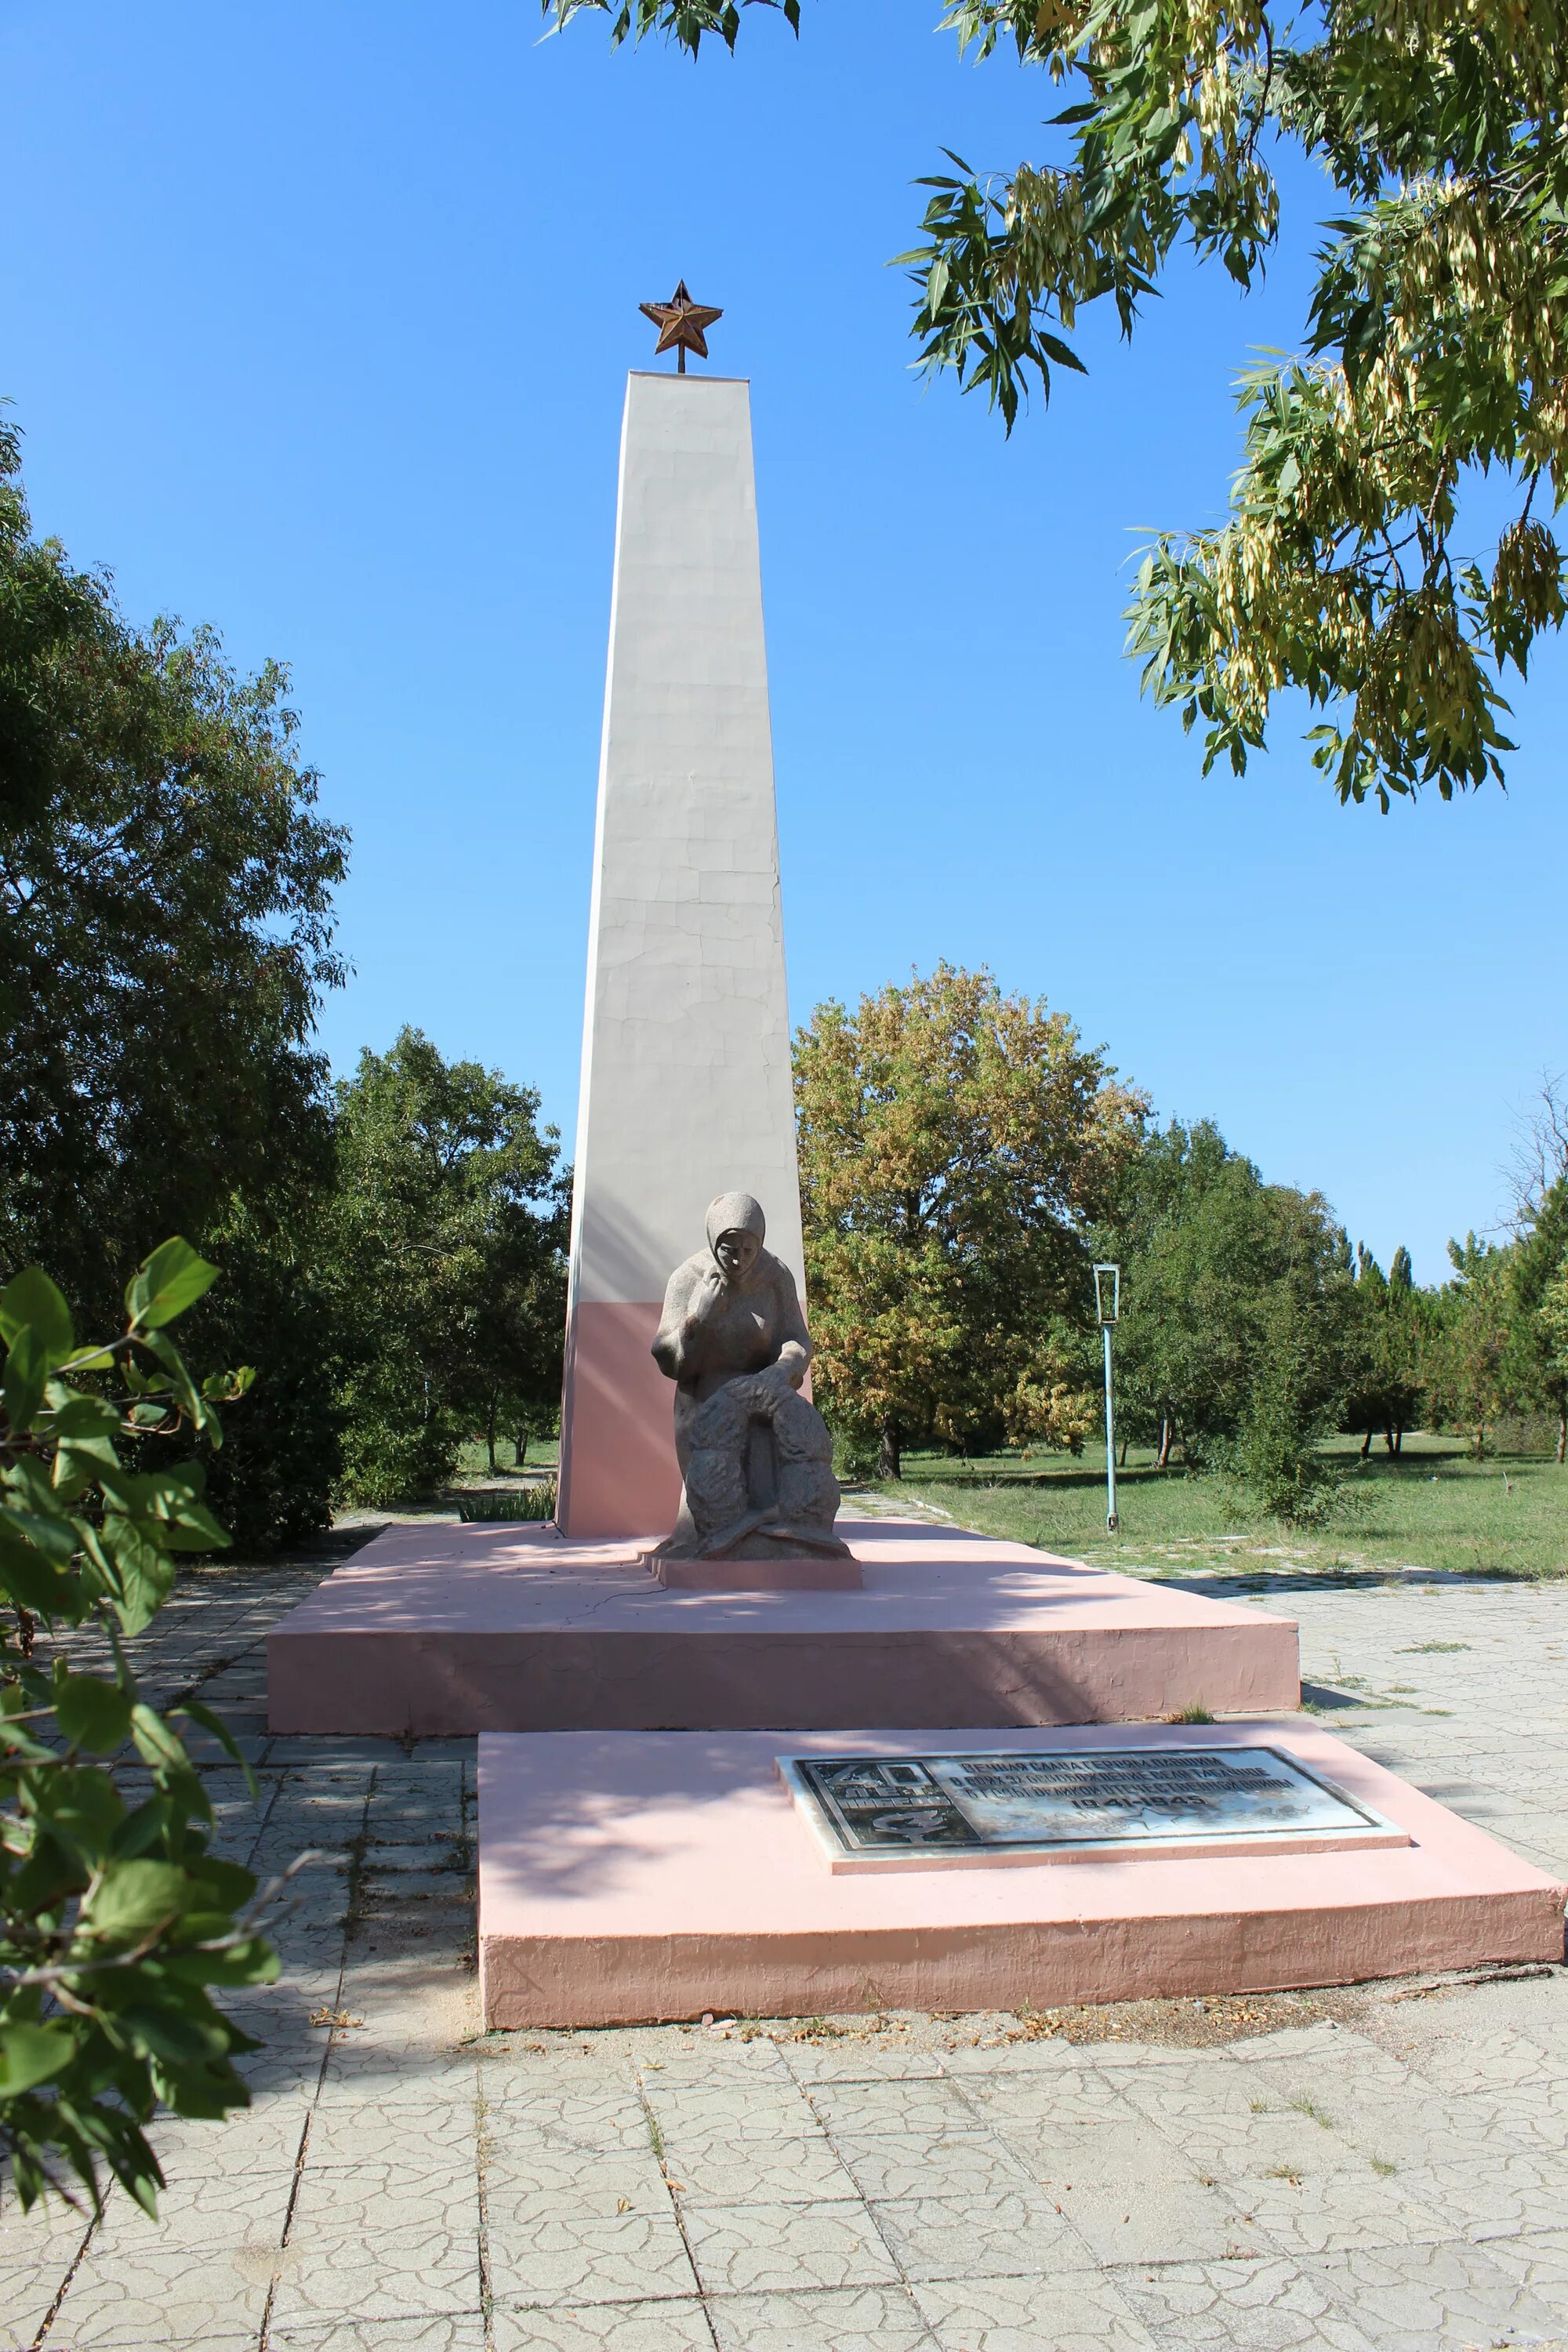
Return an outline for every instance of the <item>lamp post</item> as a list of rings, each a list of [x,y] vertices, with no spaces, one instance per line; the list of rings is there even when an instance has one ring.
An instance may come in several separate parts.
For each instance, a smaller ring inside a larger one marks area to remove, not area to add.
[[[1104,1376],[1108,1533],[1118,1529],[1115,1482],[1114,1433],[1112,1383],[1111,1329],[1119,1318],[1120,1268],[1117,1265],[1096,1263],[1093,1267],[1098,1318],[1102,1331]]]

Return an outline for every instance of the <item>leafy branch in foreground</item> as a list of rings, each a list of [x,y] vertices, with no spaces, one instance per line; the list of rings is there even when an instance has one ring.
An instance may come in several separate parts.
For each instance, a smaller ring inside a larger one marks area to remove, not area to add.
[[[1398,383],[1379,369],[1353,394],[1342,369],[1293,363],[1245,377],[1246,457],[1226,526],[1183,540],[1166,536],[1144,556],[1131,609],[1128,649],[1144,658],[1144,685],[1161,702],[1180,702],[1186,729],[1205,719],[1205,772],[1223,755],[1242,773],[1250,750],[1262,747],[1273,693],[1291,686],[1341,715],[1309,730],[1313,761],[1344,800],[1373,796],[1386,812],[1392,797],[1434,782],[1443,797],[1503,774],[1499,754],[1513,747],[1498,724],[1507,709],[1498,679],[1505,660],[1523,674],[1535,634],[1563,620],[1563,553],[1550,530],[1525,509],[1499,538],[1489,572],[1451,552],[1458,469],[1411,372]]]
[[[1280,688],[1299,688],[1331,716],[1311,732],[1314,759],[1343,800],[1390,802],[1432,783],[1444,797],[1501,776],[1504,668],[1524,672],[1536,637],[1568,614],[1563,552],[1552,527],[1568,477],[1568,7],[1551,0],[1329,0],[1299,14],[1256,0],[945,0],[941,23],[982,59],[1005,46],[1074,95],[1052,119],[1066,160],[1023,163],[1010,173],[934,177],[914,265],[921,362],[984,393],[1011,432],[1031,382],[1048,396],[1051,367],[1080,365],[1064,337],[1089,303],[1110,299],[1125,335],[1179,243],[1252,288],[1280,233],[1277,157],[1292,144],[1321,166],[1339,198],[1306,319],[1306,353],[1245,378],[1246,445],[1229,521],[1220,530],[1162,535],[1143,565],[1130,618],[1148,690],[1206,722],[1205,756],[1244,770]],[[661,32],[695,51],[704,30],[735,42],[736,9],[637,0],[616,18],[616,37]],[[1461,543],[1461,488],[1484,473],[1512,480],[1509,519],[1483,551]],[[558,20],[606,0],[545,0]]]
[[[739,35],[742,7],[762,5],[777,9],[798,36],[801,0],[544,0],[544,15],[562,29],[579,13],[594,11],[612,16],[611,37],[613,45],[661,34],[696,56],[704,36],[721,40],[732,51]]]
[[[206,1988],[270,1981],[277,1958],[256,1930],[257,1883],[250,1873],[211,1853],[212,1805],[171,1717],[187,1717],[240,1759],[226,1727],[194,1697],[161,1715],[142,1699],[124,1644],[148,1624],[170,1592],[179,1555],[226,1546],[229,1538],[204,1503],[201,1464],[132,1469],[126,1462],[185,1432],[221,1443],[217,1406],[248,1388],[249,1370],[195,1382],[167,1329],[211,1285],[216,1270],[177,1238],[153,1253],[126,1287],[126,1328],[107,1343],[78,1346],[65,1297],[39,1267],[25,1269],[0,1292],[0,1337],[5,1347],[0,1442],[0,2137],[24,2208],[51,2188],[72,2203],[71,2173],[99,2208],[100,2163],[152,2213],[163,2174],[142,2130],[159,2101],[184,2115],[216,2118],[249,2098],[232,2057],[257,2045],[217,2009]],[[112,1675],[75,1671],[63,1656],[47,1672],[32,1655],[37,1623],[94,1626],[110,1648]]]

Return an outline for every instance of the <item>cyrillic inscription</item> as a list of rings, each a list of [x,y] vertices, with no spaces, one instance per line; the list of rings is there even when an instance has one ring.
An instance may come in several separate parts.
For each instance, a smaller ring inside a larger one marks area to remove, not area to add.
[[[788,1775],[821,1815],[846,1853],[1031,1846],[1045,1850],[1177,1841],[1189,1843],[1379,1830],[1384,1823],[1279,1750],[1259,1745],[1210,1748],[980,1753],[919,1756],[800,1757],[784,1759]]]

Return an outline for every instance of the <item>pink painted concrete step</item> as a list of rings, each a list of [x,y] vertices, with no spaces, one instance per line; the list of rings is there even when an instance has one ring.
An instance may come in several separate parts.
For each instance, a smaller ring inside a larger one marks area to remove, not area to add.
[[[841,1519],[837,1528],[861,1564],[860,1591],[667,1591],[636,1563],[648,1542],[570,1542],[549,1530],[509,1525],[402,1526],[379,1536],[284,1619],[268,1638],[269,1722],[274,1732],[430,1735],[493,1731],[981,1724],[1026,1725],[1148,1720],[1201,1705],[1217,1715],[1299,1705],[1297,1627],[1263,1612],[1097,1570],[1026,1548],[913,1521]]]
[[[679,1591],[857,1591],[863,1588],[864,1579],[858,1560],[807,1554],[787,1559],[680,1559],[647,1551],[639,1555],[639,1562],[665,1590]]]
[[[1561,1960],[1564,1889],[1469,1824],[1300,1717],[1205,1727],[944,1732],[942,1749],[1215,1746],[1267,1739],[1408,1831],[1412,1843],[1390,1850],[1038,1863],[1034,1865],[836,1875],[825,1863],[775,1769],[778,1735],[572,1733],[486,1737],[479,1741],[479,1966],[485,2021],[491,2026],[588,2026],[727,2013],[804,2015],[888,2008],[963,2010],[1300,1987],[1489,1963]],[[795,1752],[921,1751],[933,1746],[929,1731],[876,1728],[794,1740]]]

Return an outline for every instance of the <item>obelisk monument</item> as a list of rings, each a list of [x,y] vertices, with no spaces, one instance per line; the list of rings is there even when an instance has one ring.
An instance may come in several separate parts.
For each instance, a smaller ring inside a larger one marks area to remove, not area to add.
[[[658,1537],[671,1528],[680,1497],[669,1386],[649,1354],[668,1277],[701,1236],[707,1203],[720,1192],[744,1189],[765,1206],[768,1246],[804,1283],[771,739],[748,383],[697,375],[633,373],[626,401],[598,799],[568,1298],[558,1524],[567,1537]]]

